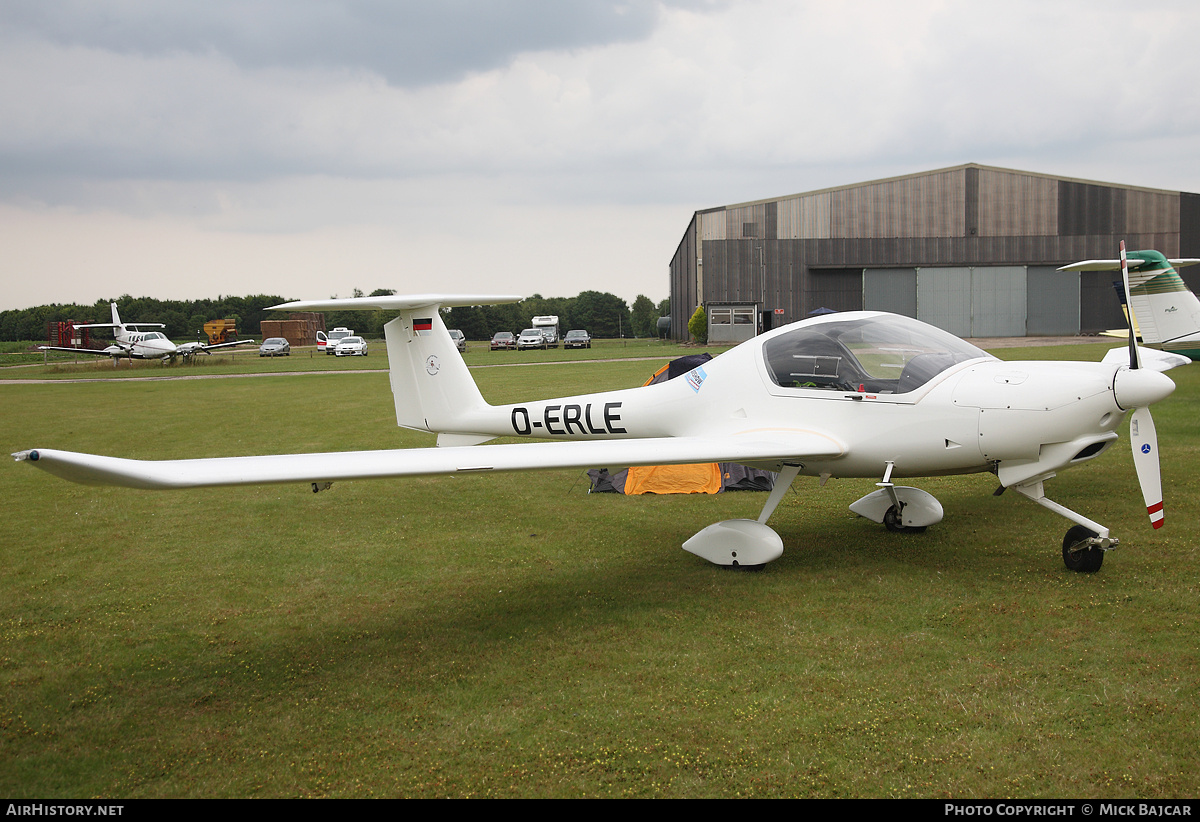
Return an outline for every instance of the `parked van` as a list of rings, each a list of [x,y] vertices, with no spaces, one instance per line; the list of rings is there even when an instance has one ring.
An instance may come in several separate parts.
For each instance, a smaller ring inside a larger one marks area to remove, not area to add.
[[[338,341],[347,337],[354,335],[354,331],[345,327],[337,327],[327,333],[318,330],[316,334],[317,340],[318,352],[323,352],[333,356]]]

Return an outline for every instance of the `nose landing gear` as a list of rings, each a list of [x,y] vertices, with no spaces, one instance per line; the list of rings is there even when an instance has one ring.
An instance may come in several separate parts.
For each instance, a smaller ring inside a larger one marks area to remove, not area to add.
[[[1093,573],[1099,570],[1102,564],[1105,551],[1100,545],[1098,534],[1083,525],[1077,525],[1069,529],[1063,540],[1062,552],[1064,563],[1069,570],[1085,573]]]

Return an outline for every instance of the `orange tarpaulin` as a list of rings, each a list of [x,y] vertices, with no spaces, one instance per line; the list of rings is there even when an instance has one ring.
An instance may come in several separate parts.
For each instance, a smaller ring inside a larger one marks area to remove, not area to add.
[[[696,493],[717,494],[726,488],[737,489],[770,490],[773,486],[773,474],[732,464],[705,463],[699,464],[631,467],[610,475],[607,469],[593,469],[588,472],[593,482],[589,492],[612,492],[630,495],[651,493],[656,494],[685,494]],[[644,385],[649,385],[680,376],[712,359],[708,353],[678,358],[659,369]]]
[[[637,466],[629,468],[624,490],[626,494],[656,493],[661,494],[699,493],[716,494],[722,489],[722,475],[717,463],[701,464],[653,466]]]

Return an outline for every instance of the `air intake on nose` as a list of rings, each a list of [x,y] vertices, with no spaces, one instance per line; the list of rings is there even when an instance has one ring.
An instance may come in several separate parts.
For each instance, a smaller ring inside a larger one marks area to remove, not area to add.
[[[1087,459],[1095,456],[1102,452],[1108,443],[1107,441],[1093,443],[1087,446],[1077,453],[1072,459],[1073,462]]]

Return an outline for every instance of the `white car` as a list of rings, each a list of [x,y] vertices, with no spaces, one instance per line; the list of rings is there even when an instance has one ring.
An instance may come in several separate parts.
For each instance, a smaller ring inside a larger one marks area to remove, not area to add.
[[[337,343],[341,340],[354,335],[354,331],[345,327],[336,327],[327,334],[321,331],[317,331],[318,351],[323,351],[327,354],[335,354]]]
[[[517,350],[523,350],[533,348],[540,348],[544,350],[548,347],[547,339],[540,329],[536,328],[530,328],[522,331],[517,340]]]
[[[349,336],[343,338],[337,342],[334,352],[335,356],[368,356],[368,345],[365,339],[359,336]]]

